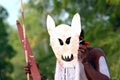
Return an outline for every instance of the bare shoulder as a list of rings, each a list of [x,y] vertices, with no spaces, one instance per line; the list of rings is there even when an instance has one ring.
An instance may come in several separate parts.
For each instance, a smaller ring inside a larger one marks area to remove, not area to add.
[[[88,56],[95,59],[99,59],[101,56],[105,57],[105,55],[104,51],[100,48],[88,48]]]
[[[105,56],[105,55],[104,51],[100,48],[94,48],[94,52],[95,51],[97,55],[104,56]]]
[[[88,54],[87,59],[88,57],[88,61],[98,72],[100,68],[99,63],[100,62],[102,61],[100,61],[101,59],[102,58],[106,59],[105,56],[105,54],[103,50],[99,48],[88,48]],[[102,60],[103,60],[104,59],[102,59]]]

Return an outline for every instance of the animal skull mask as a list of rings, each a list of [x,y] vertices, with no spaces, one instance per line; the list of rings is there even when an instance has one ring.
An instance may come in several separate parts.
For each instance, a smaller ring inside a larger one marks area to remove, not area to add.
[[[64,67],[73,67],[77,64],[75,63],[78,63],[78,52],[79,42],[79,38],[81,31],[81,26],[80,17],[78,13],[76,13],[73,18],[72,21],[71,26],[65,24],[61,24],[57,26],[55,26],[55,23],[51,16],[48,15],[47,18],[47,26],[48,32],[50,36],[50,44],[53,50],[58,62]]]

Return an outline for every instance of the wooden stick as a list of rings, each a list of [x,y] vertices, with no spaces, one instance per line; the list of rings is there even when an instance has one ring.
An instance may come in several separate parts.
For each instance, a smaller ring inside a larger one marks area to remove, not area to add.
[[[28,65],[28,56],[26,44],[26,34],[24,21],[24,11],[22,3],[22,0],[20,0],[21,11],[22,17],[22,25],[23,29],[24,41],[25,54],[26,62]],[[30,80],[29,73],[27,73],[27,80]]]

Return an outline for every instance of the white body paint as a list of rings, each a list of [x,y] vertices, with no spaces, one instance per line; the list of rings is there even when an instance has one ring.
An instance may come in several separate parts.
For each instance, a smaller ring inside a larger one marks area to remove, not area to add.
[[[101,56],[99,60],[99,68],[101,73],[109,77],[110,78],[109,70],[107,66],[106,60],[105,60],[104,56]]]

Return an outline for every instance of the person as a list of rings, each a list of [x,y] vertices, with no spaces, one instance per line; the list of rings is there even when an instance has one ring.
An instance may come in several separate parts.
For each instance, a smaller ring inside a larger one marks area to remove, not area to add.
[[[89,80],[111,80],[109,71],[105,57],[105,54],[102,49],[98,48],[87,47],[86,45],[89,45],[87,44],[86,43],[83,39],[84,39],[84,32],[82,29],[80,37],[79,40],[80,38],[80,43],[79,47],[78,54],[81,60],[83,65],[84,65],[84,69],[87,77],[88,79]]]
[[[102,49],[98,48],[94,48],[86,46],[88,45],[88,43],[84,41],[84,32],[82,29],[81,34],[79,38],[80,42],[79,46],[78,55],[79,61],[80,59],[84,67],[85,73],[88,79],[89,80],[111,80],[111,79],[109,71],[106,60],[105,55],[105,54]],[[30,69],[30,63],[28,66],[27,64],[24,68],[25,74],[29,73],[30,74],[31,74]]]

